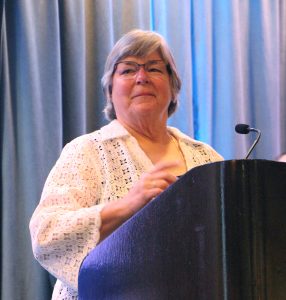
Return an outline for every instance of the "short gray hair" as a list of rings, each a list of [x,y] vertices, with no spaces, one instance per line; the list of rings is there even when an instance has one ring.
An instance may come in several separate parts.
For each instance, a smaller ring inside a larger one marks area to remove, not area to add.
[[[158,33],[151,31],[146,31],[135,29],[126,34],[115,44],[108,57],[105,65],[104,74],[101,80],[102,86],[106,99],[106,104],[104,110],[105,117],[109,120],[116,119],[116,113],[111,99],[112,89],[112,80],[116,63],[128,56],[143,57],[147,56],[153,52],[158,51],[163,60],[166,64],[168,73],[169,73],[171,86],[172,100],[167,111],[169,116],[176,110],[178,103],[178,94],[181,88],[181,83],[173,56],[165,39]]]

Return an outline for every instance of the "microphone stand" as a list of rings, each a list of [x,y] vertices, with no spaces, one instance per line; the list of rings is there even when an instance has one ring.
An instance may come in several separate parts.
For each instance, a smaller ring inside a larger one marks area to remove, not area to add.
[[[256,145],[259,141],[261,136],[261,131],[259,129],[253,128],[248,128],[249,131],[253,131],[257,133],[258,133],[258,135],[251,147],[248,152],[245,158],[246,159],[248,159],[249,156]]]

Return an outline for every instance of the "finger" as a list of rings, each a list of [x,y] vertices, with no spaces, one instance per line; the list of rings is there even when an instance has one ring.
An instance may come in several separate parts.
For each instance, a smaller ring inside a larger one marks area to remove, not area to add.
[[[150,177],[150,180],[163,180],[170,184],[174,183],[178,178],[174,175],[168,172],[169,171],[160,171],[152,173]]]
[[[167,172],[161,171],[162,172],[154,173],[155,174],[146,173],[142,176],[141,181],[143,185],[144,186],[148,189],[151,189],[157,187],[164,189],[166,189],[169,185],[174,183],[178,178],[175,176]]]
[[[169,170],[170,168],[178,166],[180,163],[181,162],[173,161],[171,162],[161,162],[157,164],[152,168],[150,170],[147,174],[147,176],[151,176],[152,178],[165,179],[169,184],[175,182],[178,178],[174,175],[169,172]]]
[[[154,189],[160,189],[162,191],[169,187],[170,184],[172,184],[166,181],[167,180],[159,179],[155,179],[151,181],[151,188]]]
[[[170,161],[166,162],[160,162],[154,165],[152,169],[151,167],[150,173],[157,172],[157,171],[166,170],[171,168],[176,167],[180,165],[180,162],[178,161]]]

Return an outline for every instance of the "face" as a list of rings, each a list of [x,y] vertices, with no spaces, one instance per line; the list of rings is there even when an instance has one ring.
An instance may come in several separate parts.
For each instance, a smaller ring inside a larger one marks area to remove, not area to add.
[[[154,118],[159,121],[159,120],[166,121],[168,117],[168,108],[172,97],[170,83],[170,78],[165,65],[162,61],[159,53],[155,52],[143,58],[130,56],[123,59],[124,62],[135,62],[139,64],[144,64],[151,61],[160,61],[153,64],[148,64],[145,68],[141,66],[136,73],[133,65],[129,68],[128,63],[118,65],[113,76],[112,93],[111,98],[116,112],[117,118],[120,121],[127,124],[131,124],[142,118]]]

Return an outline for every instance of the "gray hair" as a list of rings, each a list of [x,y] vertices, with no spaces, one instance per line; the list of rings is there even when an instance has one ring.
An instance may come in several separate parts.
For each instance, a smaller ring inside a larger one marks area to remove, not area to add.
[[[181,80],[180,80],[173,56],[164,38],[159,34],[155,32],[135,29],[126,34],[115,44],[106,61],[104,72],[104,74],[101,80],[102,86],[106,99],[106,104],[104,110],[105,117],[109,120],[116,119],[116,113],[111,99],[112,91],[112,80],[116,63],[128,56],[143,57],[147,56],[153,52],[158,51],[163,60],[166,64],[168,73],[170,77],[172,100],[168,108],[168,113],[169,117],[176,110],[178,103],[178,96],[181,86]]]

